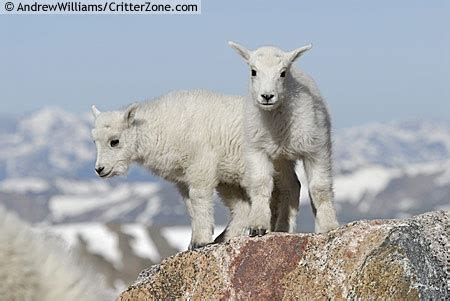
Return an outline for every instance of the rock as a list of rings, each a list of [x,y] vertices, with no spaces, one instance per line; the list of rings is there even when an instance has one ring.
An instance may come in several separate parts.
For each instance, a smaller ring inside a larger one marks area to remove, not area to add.
[[[241,237],[222,244],[208,246],[197,251],[182,252],[141,273],[136,283],[123,292],[117,300],[123,301],[140,300],[276,300],[348,299],[437,300],[448,299],[447,267],[448,249],[447,239],[449,227],[449,212],[437,211],[406,219],[359,221],[351,223],[325,234],[295,234],[275,233],[257,238]]]

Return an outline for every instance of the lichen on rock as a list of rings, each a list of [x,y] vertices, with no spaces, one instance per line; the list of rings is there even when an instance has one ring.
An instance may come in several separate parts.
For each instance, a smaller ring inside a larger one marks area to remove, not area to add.
[[[226,243],[209,246],[199,250],[180,253],[141,273],[137,282],[120,295],[119,301],[150,300],[299,300],[355,299],[432,300],[448,299],[447,278],[447,242],[449,219],[449,213],[445,211],[437,211],[406,219],[361,221],[351,223],[325,234],[296,234],[274,233],[258,238],[243,237],[234,239]]]

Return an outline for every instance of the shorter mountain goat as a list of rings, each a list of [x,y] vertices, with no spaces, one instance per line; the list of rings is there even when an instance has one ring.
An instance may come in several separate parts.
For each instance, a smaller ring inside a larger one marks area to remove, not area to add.
[[[231,220],[224,235],[225,240],[235,236],[242,235],[244,230],[248,228],[248,216],[250,205],[243,181],[244,169],[244,161],[242,153],[243,131],[243,97],[220,95],[205,91],[189,91],[187,92],[173,92],[150,102],[130,105],[125,111],[101,112],[93,106],[92,110],[95,117],[95,128],[91,132],[97,148],[96,171],[100,177],[110,177],[125,174],[130,164],[135,162],[145,167],[157,175],[176,184],[180,193],[184,198],[191,218],[192,228],[191,249],[203,246],[212,242],[214,222],[213,205],[214,189],[231,211]],[[294,218],[283,204],[295,202],[288,200],[278,203],[278,199],[296,198],[298,203],[299,194],[284,195],[276,184],[272,204],[274,211],[271,230],[286,231],[293,228]],[[283,175],[295,174],[294,169],[279,171],[275,182],[284,183]]]
[[[248,190],[252,205],[249,217],[250,226],[253,231],[264,232],[270,226],[270,217],[269,200],[272,193],[274,166],[281,163],[289,168],[293,168],[297,160],[302,160],[309,185],[309,191],[315,217],[315,232],[325,232],[338,226],[335,211],[333,206],[332,173],[330,127],[330,118],[325,104],[313,80],[303,72],[294,70],[292,64],[301,54],[310,49],[311,45],[305,46],[287,53],[275,47],[262,47],[253,51],[230,41],[230,46],[236,50],[245,60],[251,69],[250,94],[244,109],[245,153],[249,185]],[[295,203],[291,205],[294,211],[299,204]]]

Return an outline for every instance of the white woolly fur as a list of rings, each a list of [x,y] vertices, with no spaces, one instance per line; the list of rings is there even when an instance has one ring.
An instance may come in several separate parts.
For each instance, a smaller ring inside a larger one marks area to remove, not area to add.
[[[249,193],[252,205],[249,220],[251,228],[267,229],[270,224],[269,198],[272,192],[274,168],[281,163],[292,169],[297,160],[302,160],[307,178],[309,190],[315,216],[315,232],[325,232],[338,226],[335,210],[333,204],[333,187],[331,153],[332,149],[330,134],[331,123],[329,113],[316,85],[312,79],[302,71],[298,71],[291,65],[303,53],[313,46],[308,45],[289,52],[285,52],[275,47],[267,46],[251,51],[238,44],[230,42],[230,46],[238,52],[251,68],[249,95],[245,102],[244,116],[245,124],[245,154],[249,187]],[[290,179],[291,185],[282,188],[295,193],[297,189],[294,179]],[[296,211],[298,201],[288,205],[292,211]]]
[[[231,211],[231,220],[225,232],[218,238],[227,240],[232,237],[241,235],[248,226],[248,216],[250,205],[244,182],[245,161],[242,154],[243,132],[243,97],[222,95],[202,90],[173,92],[151,101],[133,104],[123,111],[100,112],[94,105],[95,127],[92,132],[97,148],[97,158],[96,167],[100,177],[108,177],[125,174],[130,164],[134,162],[140,164],[157,175],[176,184],[185,201],[191,219],[192,233],[190,249],[213,242],[212,231],[214,225],[213,202],[213,194],[215,190]],[[271,206],[277,209],[272,218],[273,230],[289,231],[286,208],[277,208],[278,196],[276,188]]]

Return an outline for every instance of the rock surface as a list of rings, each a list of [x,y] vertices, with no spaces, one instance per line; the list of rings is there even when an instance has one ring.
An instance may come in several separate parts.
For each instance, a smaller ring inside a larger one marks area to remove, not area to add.
[[[196,251],[182,252],[141,273],[136,283],[123,292],[117,300],[123,301],[134,300],[307,300],[345,299],[440,300],[448,299],[447,267],[448,251],[449,212],[439,211],[424,214],[416,217],[398,220],[378,220],[354,222],[324,234],[287,234],[277,233],[258,238],[237,238],[227,243],[209,246]]]

